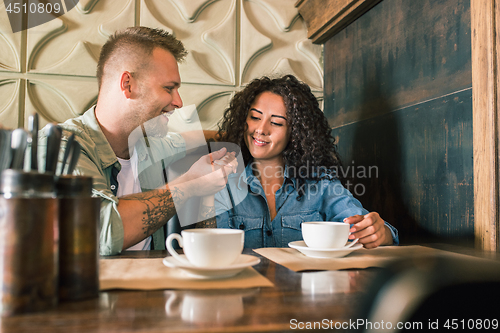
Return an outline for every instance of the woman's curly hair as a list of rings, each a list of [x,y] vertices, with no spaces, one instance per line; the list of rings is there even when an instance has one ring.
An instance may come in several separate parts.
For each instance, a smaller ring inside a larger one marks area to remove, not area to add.
[[[219,124],[219,130],[217,136],[218,141],[237,143],[241,148],[243,158],[246,166],[252,157],[244,141],[244,135],[247,129],[246,119],[251,106],[258,95],[264,92],[270,92],[278,95],[283,98],[287,112],[288,124],[291,129],[289,141],[283,152],[283,159],[288,168],[294,172],[291,176],[301,180],[309,179],[318,180],[327,177],[339,178],[337,172],[340,168],[341,163],[328,121],[319,107],[319,103],[307,84],[300,82],[293,74],[274,79],[265,76],[259,79],[255,79],[233,97],[229,107],[225,110],[223,118]]]

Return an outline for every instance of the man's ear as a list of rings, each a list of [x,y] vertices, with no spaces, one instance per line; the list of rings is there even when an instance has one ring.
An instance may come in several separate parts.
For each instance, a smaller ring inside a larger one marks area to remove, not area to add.
[[[132,92],[134,89],[134,80],[131,73],[127,71],[126,71],[121,74],[120,81],[120,89],[121,91],[128,100],[132,97]]]

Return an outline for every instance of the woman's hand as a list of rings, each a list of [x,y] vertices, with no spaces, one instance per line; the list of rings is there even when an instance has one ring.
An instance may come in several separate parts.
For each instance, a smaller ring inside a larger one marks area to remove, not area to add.
[[[366,248],[375,248],[381,245],[389,245],[393,244],[392,235],[388,227],[384,226],[384,221],[377,212],[372,212],[365,215],[355,215],[344,219],[344,222],[352,225],[350,232],[352,233],[349,237],[350,241],[359,238],[359,242]]]
[[[170,187],[181,184],[185,184],[187,192],[183,194],[189,197],[210,195],[217,193],[225,187],[227,182],[227,175],[236,172],[238,163],[233,152],[227,153],[226,147],[207,155],[202,156],[199,160],[194,163],[187,172],[173,181],[169,182]]]

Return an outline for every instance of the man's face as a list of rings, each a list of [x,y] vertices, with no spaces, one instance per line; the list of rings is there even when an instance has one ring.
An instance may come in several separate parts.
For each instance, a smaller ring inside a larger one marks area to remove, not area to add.
[[[138,94],[135,100],[137,107],[134,108],[134,116],[137,126],[144,124],[147,134],[153,136],[163,136],[167,134],[168,130],[168,118],[172,113],[174,109],[182,107],[182,101],[178,91],[181,82],[177,62],[171,53],[160,48],[154,48],[149,67],[144,73],[139,73],[137,80],[138,84]]]

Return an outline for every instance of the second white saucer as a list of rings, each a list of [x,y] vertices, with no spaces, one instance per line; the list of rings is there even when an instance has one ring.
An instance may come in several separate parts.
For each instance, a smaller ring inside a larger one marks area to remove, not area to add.
[[[179,261],[171,256],[163,258],[163,264],[168,267],[174,268],[178,268],[182,269],[194,277],[207,279],[210,278],[224,278],[231,277],[239,273],[244,269],[255,265],[260,263],[260,258],[254,257],[256,256],[242,254],[235,263],[227,267],[211,268],[197,267],[193,265],[188,265]],[[181,255],[181,257],[185,258],[185,255]]]
[[[317,258],[336,258],[343,257],[351,253],[351,252],[362,248],[364,246],[361,244],[357,244],[349,248],[343,247],[345,248],[327,249],[315,248],[311,248],[306,245],[304,241],[296,241],[288,243],[289,247],[296,249],[305,255],[310,257]]]

